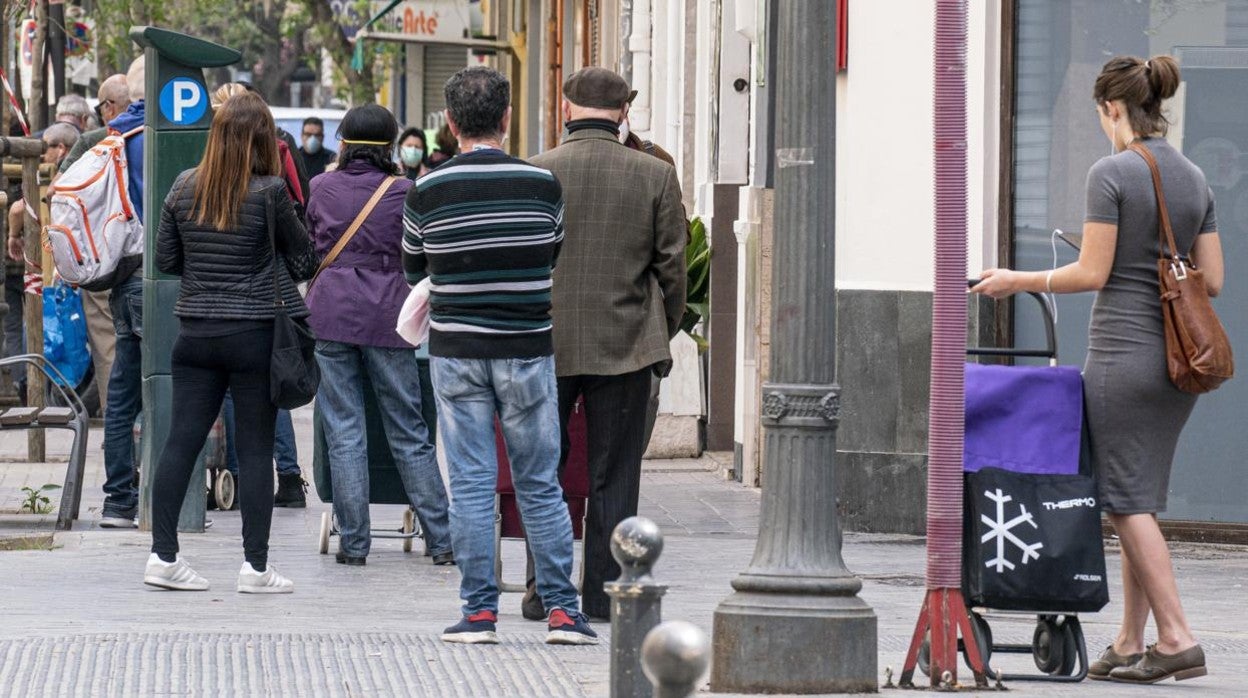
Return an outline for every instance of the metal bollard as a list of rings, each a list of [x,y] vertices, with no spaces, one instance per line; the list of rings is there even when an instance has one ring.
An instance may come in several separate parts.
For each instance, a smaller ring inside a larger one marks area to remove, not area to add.
[[[710,662],[710,642],[706,634],[696,626],[684,621],[669,621],[660,625],[647,635],[642,646],[642,662],[645,673],[654,686],[654,698],[687,698],[693,695],[707,672]]]
[[[611,630],[610,697],[615,698],[650,698],[653,689],[642,673],[640,658],[642,642],[648,632],[658,625],[661,619],[661,600],[667,589],[666,585],[655,583],[650,573],[663,548],[663,537],[657,525],[648,519],[634,516],[624,520],[614,529],[611,539],[611,552],[623,572],[618,580],[604,584],[605,591],[612,599]]]

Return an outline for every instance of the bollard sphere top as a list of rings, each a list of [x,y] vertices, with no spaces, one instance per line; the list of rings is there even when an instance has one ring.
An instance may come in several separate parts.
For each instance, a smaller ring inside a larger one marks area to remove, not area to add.
[[[710,644],[708,636],[698,627],[685,621],[669,621],[661,624],[649,632],[643,641],[641,649],[641,661],[644,673],[655,685],[686,685],[691,691],[707,672],[710,661]]]
[[[650,520],[636,515],[622,521],[617,525],[612,534],[610,544],[612,555],[622,569],[622,579],[629,580],[648,575],[662,552],[663,546],[663,537],[656,523]]]

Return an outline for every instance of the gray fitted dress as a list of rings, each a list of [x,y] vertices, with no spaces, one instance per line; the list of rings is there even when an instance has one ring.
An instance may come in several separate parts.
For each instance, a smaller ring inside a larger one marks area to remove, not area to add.
[[[1177,440],[1195,404],[1196,396],[1179,391],[1170,381],[1167,373],[1157,270],[1159,252],[1158,211],[1150,170],[1140,155],[1128,150],[1100,159],[1088,173],[1086,221],[1118,224],[1117,242],[1111,274],[1104,288],[1098,293],[1092,310],[1088,353],[1084,371],[1085,395],[1092,453],[1104,509],[1119,514],[1153,513],[1165,511],[1170,473]],[[1143,140],[1157,159],[1178,249],[1183,255],[1189,252],[1198,234],[1216,231],[1213,196],[1200,169],[1160,137]]]

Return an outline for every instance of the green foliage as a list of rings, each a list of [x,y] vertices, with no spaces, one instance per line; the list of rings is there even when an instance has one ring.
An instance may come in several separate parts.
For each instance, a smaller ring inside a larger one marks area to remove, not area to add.
[[[339,18],[334,15],[328,0],[269,0],[262,2],[229,2],[221,0],[95,0],[94,19],[101,77],[125,70],[140,51],[127,34],[132,26],[155,25],[187,33],[243,52],[239,68],[253,71],[253,83],[271,104],[286,104],[285,82],[302,61],[319,73],[320,50],[327,50],[334,66],[330,78],[337,96],[355,104],[373,101],[383,67],[395,65],[402,46],[384,42],[365,42],[363,49],[366,60],[362,71],[351,68],[354,45],[343,36]],[[351,9],[357,16],[370,17],[375,9],[370,0],[350,0]],[[226,73],[220,72],[216,79],[222,80]],[[21,3],[6,7],[11,11]]]
[[[52,507],[50,498],[43,493],[45,492],[60,489],[60,485],[49,483],[37,489],[29,487],[22,487],[21,489],[25,496],[18,512],[36,514],[46,514],[51,512]]]
[[[697,342],[700,352],[706,350],[707,344],[705,337],[692,333],[693,329],[701,320],[709,315],[709,283],[711,251],[705,226],[699,217],[694,217],[689,223],[689,240],[685,253],[687,277],[686,309],[679,328],[687,333]]]

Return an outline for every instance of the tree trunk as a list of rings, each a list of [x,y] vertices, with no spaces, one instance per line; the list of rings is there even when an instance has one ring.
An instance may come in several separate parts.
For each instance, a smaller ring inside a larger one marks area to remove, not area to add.
[[[36,30],[32,46],[31,92],[28,96],[27,109],[32,132],[39,131],[47,126],[46,64],[45,47],[48,23],[48,0],[37,0],[35,7]]]
[[[310,15],[315,29],[324,46],[329,52],[334,63],[342,72],[349,85],[351,104],[360,104],[372,101],[376,94],[375,78],[372,60],[367,56],[361,71],[356,71],[351,68],[354,45],[342,32],[341,26],[328,3],[323,0],[300,0]]]

